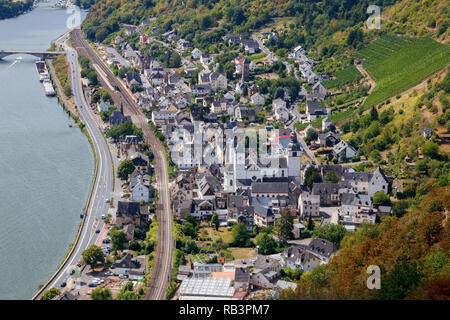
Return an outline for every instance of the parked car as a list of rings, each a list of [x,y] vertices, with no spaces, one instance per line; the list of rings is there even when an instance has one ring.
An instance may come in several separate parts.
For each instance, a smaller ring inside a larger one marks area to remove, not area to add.
[[[81,267],[81,263],[79,261],[76,265],[77,267]]]
[[[94,232],[99,233],[100,233],[100,229],[98,229]]]
[[[110,271],[106,271],[108,272],[105,272],[105,276],[111,276],[114,274]]]
[[[105,202],[108,203],[110,203],[110,199],[107,198]]]
[[[127,279],[128,277],[128,275],[120,274],[119,277],[121,279]]]
[[[103,215],[102,213],[101,218],[103,221],[106,217],[106,215],[104,214]]]
[[[68,284],[66,282],[62,282],[60,286],[63,287],[64,287]]]
[[[92,282],[91,284],[90,282],[88,286],[91,287],[97,287],[98,285],[97,284]]]

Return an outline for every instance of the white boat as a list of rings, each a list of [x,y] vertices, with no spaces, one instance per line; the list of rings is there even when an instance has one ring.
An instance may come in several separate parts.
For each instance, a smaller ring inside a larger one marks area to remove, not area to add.
[[[55,90],[54,89],[51,81],[49,80],[44,80],[43,83],[44,93],[48,96],[55,96],[56,94]]]
[[[39,81],[42,82],[45,80],[50,80],[50,77],[48,73],[41,73],[43,74],[39,74]]]

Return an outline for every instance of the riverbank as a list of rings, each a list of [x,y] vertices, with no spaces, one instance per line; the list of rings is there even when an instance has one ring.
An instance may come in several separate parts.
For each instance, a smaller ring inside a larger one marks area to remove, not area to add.
[[[74,241],[70,244],[69,249],[62,261],[52,276],[48,279],[46,283],[40,286],[38,290],[31,299],[34,300],[46,291],[48,286],[65,266],[72,254],[74,249],[78,243],[85,223],[92,197],[92,192],[98,177],[98,160],[96,151],[91,137],[88,131],[79,119],[79,115],[73,105],[69,101],[70,97],[67,96],[67,92],[66,88],[70,88],[70,96],[72,95],[71,83],[69,75],[70,69],[65,55],[61,55],[56,59],[47,64],[51,74],[51,78],[57,92],[58,101],[75,122],[79,124],[81,130],[86,136],[90,144],[94,157],[94,172],[85,206],[83,210],[84,212],[82,220],[79,225]],[[60,84],[64,82],[64,87]],[[57,69],[55,66],[56,63]]]
[[[2,148],[5,152],[0,153],[1,189],[0,200],[2,204],[0,231],[0,257],[0,284],[0,299],[30,299],[40,284],[44,283],[52,275],[67,253],[77,234],[81,220],[80,216],[88,198],[95,161],[89,141],[81,130],[68,127],[75,122],[70,116],[69,110],[64,110],[55,98],[45,96],[36,69],[36,58],[26,55],[21,55],[21,60],[13,56],[0,60],[0,95],[3,99],[1,104],[0,133],[2,137]],[[63,10],[50,9],[54,0],[40,4],[33,10],[16,18],[0,20],[0,41],[2,49],[46,51],[50,42],[66,32],[67,13]],[[82,20],[86,13],[82,11]]]

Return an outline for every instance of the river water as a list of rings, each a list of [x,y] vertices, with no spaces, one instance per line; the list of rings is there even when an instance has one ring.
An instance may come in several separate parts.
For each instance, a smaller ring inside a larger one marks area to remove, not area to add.
[[[29,299],[43,283],[47,280],[60,264],[75,236],[80,222],[80,214],[86,202],[94,168],[94,160],[91,148],[85,135],[76,127],[71,128],[67,125],[73,122],[58,103],[56,97],[50,98],[45,96],[35,68],[36,57],[23,55],[21,60],[16,60],[17,56],[11,56],[0,61],[0,299]],[[67,31],[66,21],[70,15],[65,10],[49,8],[54,1],[42,4],[32,11],[19,17],[0,21],[0,49],[15,49],[46,50],[52,40]]]

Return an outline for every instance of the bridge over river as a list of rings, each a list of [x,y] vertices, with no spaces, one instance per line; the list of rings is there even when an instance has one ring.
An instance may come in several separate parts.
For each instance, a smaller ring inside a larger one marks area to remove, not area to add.
[[[23,54],[32,55],[37,57],[41,59],[54,58],[58,55],[65,54],[65,52],[63,51],[43,51],[23,50],[0,50],[0,59],[2,59],[7,56],[17,54]]]

